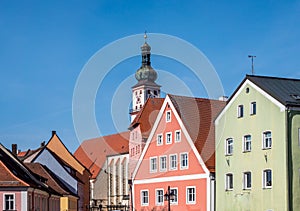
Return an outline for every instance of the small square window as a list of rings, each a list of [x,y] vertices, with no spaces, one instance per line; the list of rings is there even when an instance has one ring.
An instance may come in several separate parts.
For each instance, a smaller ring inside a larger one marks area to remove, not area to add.
[[[251,185],[252,181],[251,180],[251,172],[244,172],[243,183],[244,183],[243,186],[244,189],[251,189]]]
[[[238,118],[242,118],[244,116],[243,113],[244,115],[244,110],[243,105],[239,105],[238,108]]]
[[[170,156],[170,170],[176,170],[177,168],[177,155],[175,154],[171,155]]]
[[[250,115],[255,115],[256,113],[256,102],[251,102],[250,113]]]
[[[163,135],[162,134],[158,134],[157,137],[157,145],[159,146],[163,144]]]
[[[170,132],[168,133],[166,133],[166,144],[171,144],[172,142],[172,133]]]
[[[244,141],[243,139],[244,143],[244,145],[243,143],[244,147],[244,152],[250,152],[251,150],[251,135],[248,135],[244,136]]]
[[[171,122],[171,111],[167,111],[166,114],[166,122]]]
[[[270,149],[272,146],[272,135],[270,131],[267,131],[263,133],[263,149]]]
[[[188,167],[188,153],[181,153],[180,156],[180,169],[187,169]]]
[[[181,131],[180,130],[176,130],[175,133],[175,142],[180,142],[181,140]]]
[[[228,138],[227,140],[226,138],[226,149],[225,154],[228,155],[232,155],[233,153],[233,139],[232,138]]]
[[[157,172],[157,158],[156,157],[152,157],[151,159],[150,157],[150,172],[152,173]]]
[[[233,174],[229,173],[227,175],[226,173],[225,180],[225,189],[228,190],[233,190]]]
[[[142,190],[141,193],[141,204],[142,206],[146,206],[149,205],[149,194],[148,190]]]
[[[186,190],[186,203],[189,204],[195,204],[196,202],[196,188],[194,187],[187,187]]]
[[[272,171],[269,169],[265,170],[263,172],[263,184],[264,188],[271,188],[272,186]]]

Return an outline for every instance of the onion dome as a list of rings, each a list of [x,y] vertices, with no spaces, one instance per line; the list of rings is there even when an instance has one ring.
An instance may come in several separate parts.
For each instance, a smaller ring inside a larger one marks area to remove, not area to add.
[[[157,74],[155,70],[151,67],[151,63],[150,59],[151,55],[151,49],[150,45],[146,42],[147,37],[146,33],[144,36],[145,40],[145,42],[141,47],[142,62],[142,66],[137,70],[135,74],[135,78],[140,82],[141,81],[145,81],[154,82],[157,78]]]

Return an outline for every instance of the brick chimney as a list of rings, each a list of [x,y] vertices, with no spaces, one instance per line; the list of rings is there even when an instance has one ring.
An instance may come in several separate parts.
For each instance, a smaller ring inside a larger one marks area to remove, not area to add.
[[[17,144],[12,144],[12,154],[17,155]]]
[[[52,132],[52,136],[53,136],[57,133],[56,132],[54,129]]]

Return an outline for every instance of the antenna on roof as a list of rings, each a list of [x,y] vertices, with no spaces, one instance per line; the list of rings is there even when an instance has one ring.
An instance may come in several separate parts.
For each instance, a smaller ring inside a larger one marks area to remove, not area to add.
[[[254,74],[254,58],[256,58],[256,56],[254,55],[248,55],[248,58],[251,58],[252,64],[252,70],[251,71],[253,76]]]

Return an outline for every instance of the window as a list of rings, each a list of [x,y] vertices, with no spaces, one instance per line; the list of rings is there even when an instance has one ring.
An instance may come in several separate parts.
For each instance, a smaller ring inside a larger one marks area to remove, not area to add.
[[[158,189],[160,190],[156,190],[156,205],[163,205],[164,201],[164,193],[163,189]]]
[[[152,157],[151,159],[150,157],[150,172],[156,172],[157,170],[157,158],[156,157]]]
[[[243,188],[246,189],[251,189],[251,172],[244,172],[243,179]]]
[[[5,202],[4,206],[4,210],[15,210],[15,199],[14,194],[4,194],[4,204]]]
[[[178,188],[170,188],[171,193],[175,194],[174,195],[174,200],[171,200],[170,203],[173,204],[177,204],[178,202]]]
[[[176,170],[177,168],[177,155],[175,154],[171,155],[170,156],[170,170]]]
[[[244,152],[250,152],[251,150],[251,135],[248,135],[244,136]]]
[[[250,115],[255,115],[256,113],[256,102],[251,102],[250,111]]]
[[[176,130],[175,133],[175,142],[180,142],[181,140],[181,131],[180,130]]]
[[[233,153],[233,139],[232,138],[228,138],[227,140],[226,138],[226,155],[232,155]]]
[[[158,134],[157,137],[157,145],[162,145],[163,143],[163,138],[162,134]]]
[[[189,204],[195,204],[196,200],[196,191],[195,187],[187,187],[186,190],[186,203]]]
[[[171,122],[171,111],[167,111],[166,114],[166,122]]]
[[[171,144],[172,142],[172,133],[170,132],[168,133],[166,133],[166,144]]]
[[[263,173],[263,184],[264,188],[271,188],[272,186],[272,172],[269,168],[268,170],[264,170]]]
[[[243,105],[239,105],[238,108],[238,118],[244,117],[243,116],[243,112],[244,108],[243,110]]]
[[[167,165],[167,157],[165,156],[161,156],[160,159],[160,171],[166,171]]]
[[[146,206],[149,205],[149,194],[148,190],[142,190],[141,193],[141,204],[142,206]]]
[[[188,153],[181,153],[180,156],[180,169],[187,169],[188,167]]]
[[[225,180],[225,189],[228,190],[232,190],[233,188],[233,174],[229,173],[227,175],[226,173]]]
[[[272,135],[270,131],[267,131],[263,133],[263,149],[270,149],[272,146]]]

